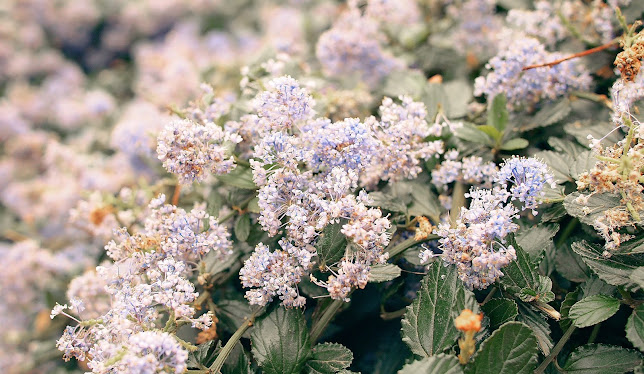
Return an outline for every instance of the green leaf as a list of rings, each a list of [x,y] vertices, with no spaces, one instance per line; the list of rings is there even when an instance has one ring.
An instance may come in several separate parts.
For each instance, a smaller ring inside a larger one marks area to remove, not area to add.
[[[282,307],[277,307],[270,314],[258,321],[251,334],[252,351],[253,355],[266,374],[299,374],[310,354],[310,347],[309,334],[302,311],[297,309],[286,309]]]
[[[234,232],[236,237],[239,241],[244,242],[247,240],[250,233],[250,229],[251,223],[250,216],[247,214],[243,214],[236,220],[234,228]]]
[[[639,238],[630,240],[626,242],[622,243],[618,250],[620,255],[640,254],[644,252],[644,236]]]
[[[384,95],[389,97],[396,98],[402,95],[407,95],[412,97],[415,99],[419,99],[423,93],[424,89],[427,84],[427,79],[422,72],[416,70],[406,69],[404,70],[397,70],[388,75],[384,85],[383,92]]]
[[[644,289],[644,267],[638,267],[631,273],[629,277],[633,282],[639,286],[639,287]]]
[[[559,322],[561,327],[564,332],[569,328],[573,321],[568,317],[571,309],[573,305],[577,303],[582,294],[580,287],[578,287],[572,292],[568,292],[565,297],[561,305],[560,309],[560,313],[562,317]]]
[[[314,346],[311,350],[311,356],[306,363],[305,369],[305,373],[312,374],[333,374],[349,367],[353,359],[353,353],[347,348],[340,344],[334,343],[325,343]]]
[[[529,143],[526,139],[520,138],[514,138],[504,142],[500,149],[505,151],[509,151],[521,149],[528,147]]]
[[[207,362],[211,359],[215,352],[212,348],[216,346],[215,341],[211,340],[198,346],[196,351],[190,352],[187,364],[189,367],[198,368],[200,364],[208,367],[209,362]]]
[[[407,213],[412,216],[423,216],[435,218],[439,217],[441,213],[441,206],[436,195],[431,190],[430,183],[423,183],[412,181],[407,182],[397,182],[400,183],[407,183],[412,187],[411,190],[412,204]]]
[[[603,280],[607,283],[616,286],[624,286],[627,288],[639,288],[638,283],[630,278],[631,274],[637,268],[644,265],[644,257],[641,255],[626,255],[614,254],[608,258],[602,256],[603,248],[590,244],[585,241],[580,241],[572,244],[573,251],[582,257],[583,261]]]
[[[591,275],[580,287],[583,297],[587,297],[597,295],[603,295],[612,296],[615,291],[615,287],[606,283],[595,275]]]
[[[518,304],[519,314],[516,320],[525,324],[530,327],[536,338],[538,347],[545,355],[549,354],[554,345],[554,344],[551,338],[551,330],[547,318],[544,317],[543,314],[537,311],[528,304],[522,303]]]
[[[393,212],[407,213],[407,204],[391,194],[385,193],[380,191],[376,191],[368,194],[369,198],[373,201],[368,205],[370,206],[377,207],[381,209],[386,210]]]
[[[371,268],[368,281],[376,283],[384,282],[392,280],[400,276],[402,271],[401,268],[393,264],[378,264],[371,266]]]
[[[593,374],[605,374],[609,373],[616,374],[628,372],[641,364],[642,359],[640,353],[620,347],[600,344],[588,344],[575,349],[567,360],[563,368],[566,373]]]
[[[420,356],[428,357],[441,352],[453,345],[460,334],[454,325],[453,320],[461,310],[456,310],[455,305],[464,303],[465,291],[454,267],[446,267],[439,261],[434,261],[429,265],[427,274],[422,281],[417,297],[407,308],[404,318],[401,322],[403,339],[414,353]]]
[[[435,117],[438,112],[439,107],[441,107],[446,111],[444,112],[449,112],[449,103],[447,95],[443,85],[434,83],[427,83],[424,87],[421,94],[421,101],[426,104],[427,112],[427,117],[428,121],[433,121]]]
[[[250,360],[244,351],[243,346],[239,341],[230,354],[227,358],[221,370],[221,374],[251,374]]]
[[[505,94],[497,94],[489,104],[488,108],[487,117],[487,124],[497,130],[500,135],[502,135],[507,125],[509,116],[507,108],[507,100]]]
[[[446,113],[449,118],[457,118],[465,116],[469,113],[468,106],[473,97],[473,92],[471,84],[465,80],[455,80],[442,84],[449,100],[449,104]]]
[[[486,134],[478,130],[476,126],[470,123],[464,123],[462,126],[455,130],[455,136],[460,139],[471,142],[487,145],[493,147],[495,144],[492,138]]]
[[[514,321],[518,314],[518,308],[516,302],[510,299],[499,298],[497,299],[491,299],[481,307],[485,314],[490,320],[490,327],[493,331],[506,322]]]
[[[597,161],[594,155],[591,151],[585,151],[574,158],[574,162],[570,166],[569,176],[575,180],[579,179],[579,176],[583,173],[588,171],[593,168]]]
[[[555,263],[556,270],[567,279],[571,281],[580,283],[586,280],[590,273],[590,270],[581,257],[572,251],[568,243],[558,248],[556,252]]]
[[[252,314],[252,311],[250,306],[246,300],[238,300],[230,299],[218,302],[216,312],[217,317],[221,322],[221,324],[228,328],[229,331],[234,331],[244,322],[246,317]],[[248,332],[245,336],[246,338],[249,334]]]
[[[257,187],[253,181],[252,172],[249,168],[245,168],[238,165],[235,169],[233,169],[230,173],[216,176],[224,184],[243,189],[255,190]]]
[[[463,372],[458,360],[455,356],[444,354],[443,353],[419,360],[406,365],[397,373],[399,374],[462,374]]]
[[[576,201],[582,195],[578,192],[574,192],[564,198],[564,206],[569,214],[574,217],[578,217],[581,222],[589,225],[593,225],[597,218],[602,217],[604,212],[607,210],[621,205],[621,197],[614,194],[604,193],[591,195],[586,201],[586,203],[582,204]]]
[[[247,205],[247,210],[252,213],[260,213],[261,211],[259,207],[259,199],[258,197],[254,197]]]
[[[575,326],[581,328],[591,326],[606,320],[615,314],[619,310],[620,302],[615,298],[604,295],[596,295],[587,297],[574,304],[570,310],[569,317]]]
[[[587,148],[582,146],[575,142],[564,139],[557,137],[549,137],[548,140],[548,144],[552,147],[557,151],[562,152],[576,159],[577,159],[579,154],[587,151]]]
[[[315,246],[317,251],[319,266],[330,265],[338,261],[344,256],[346,245],[347,245],[346,238],[341,232],[343,224],[339,223],[327,225],[318,238],[318,240]]]
[[[531,256],[537,256],[552,243],[552,238],[555,236],[559,229],[559,225],[543,225],[542,224],[535,226],[523,228],[515,237],[518,245],[527,253]]]
[[[624,138],[622,131],[612,131],[616,128],[614,125],[608,122],[604,122],[592,125],[587,121],[584,122],[580,121],[575,121],[577,122],[570,123],[564,126],[564,130],[569,134],[575,137],[578,142],[583,145],[587,145],[589,143],[588,136],[591,135],[596,139],[603,139],[602,143],[605,146],[616,143]]]
[[[527,288],[536,291],[539,280],[538,274],[529,256],[517,243],[514,237],[510,237],[508,244],[513,246],[515,249],[518,258],[503,269],[504,276],[500,278],[500,283],[502,287],[516,295],[520,294],[522,290]]]
[[[476,129],[486,134],[496,141],[496,142],[500,142],[503,136],[503,133],[501,132],[496,128],[490,125],[480,125],[482,126],[477,126]]]
[[[634,309],[631,315],[628,319],[626,326],[626,336],[633,345],[634,346],[644,352],[644,304],[640,304],[637,308]]]
[[[534,157],[544,161],[553,173],[554,178],[557,183],[562,184],[566,182],[572,182],[573,180],[570,176],[570,165],[574,163],[574,158],[570,155],[549,151],[542,151],[534,154]]]
[[[568,97],[553,103],[548,103],[535,114],[533,118],[529,120],[526,124],[520,127],[520,131],[524,132],[538,128],[549,126],[558,122],[559,122],[569,115],[572,109]]]
[[[495,331],[492,335],[481,344],[471,363],[466,366],[465,371],[466,374],[524,374],[532,373],[536,366],[538,350],[536,338],[529,327],[522,323],[518,322],[508,322]]]
[[[543,276],[539,275],[539,281],[536,287],[527,287],[522,289],[517,296],[524,302],[540,301],[544,303],[548,303],[554,300],[555,295],[551,290],[552,286],[552,282],[550,278]]]

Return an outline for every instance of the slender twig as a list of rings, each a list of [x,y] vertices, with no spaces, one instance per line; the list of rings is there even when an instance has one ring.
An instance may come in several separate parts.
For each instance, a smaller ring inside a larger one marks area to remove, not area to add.
[[[488,293],[484,299],[480,304],[481,307],[491,300],[495,293],[496,293],[497,289],[496,287],[493,287],[489,293]]]
[[[551,67],[572,59],[582,57],[593,54],[616,45],[617,45],[617,41],[612,41],[606,44],[577,53],[571,55],[551,62],[540,64],[531,65],[527,66],[522,69],[524,71],[536,68],[545,67]]]
[[[534,372],[534,374],[539,374],[543,373],[549,364],[555,359],[562,349],[565,344],[570,338],[576,329],[575,324],[571,324],[562,337],[555,346],[550,353]]]
[[[260,308],[254,312],[244,321],[242,323],[237,330],[231,337],[226,344],[221,350],[219,354],[213,363],[209,368],[209,372],[217,374],[221,373],[221,369],[224,363],[240,339],[243,335],[249,328],[253,326],[256,317],[264,311],[264,308]]]
[[[388,312],[384,310],[381,311],[380,316],[383,320],[389,320],[396,319],[403,316],[408,308],[403,308],[395,311],[389,312]]]
[[[323,332],[326,328],[335,315],[339,310],[345,303],[343,300],[334,300],[324,311],[320,319],[316,320],[313,324],[311,328],[310,335],[311,342],[315,342],[319,339]]]
[[[594,343],[597,337],[601,327],[601,322],[594,325],[594,326],[590,336],[588,340],[588,344],[590,344]]]
[[[173,194],[171,203],[176,206],[178,205],[179,197],[180,197],[181,185],[182,184],[178,183],[175,186],[174,192]]]

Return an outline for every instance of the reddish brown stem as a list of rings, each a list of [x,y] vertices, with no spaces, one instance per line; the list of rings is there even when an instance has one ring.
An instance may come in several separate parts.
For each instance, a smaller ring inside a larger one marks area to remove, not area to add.
[[[172,198],[172,204],[176,206],[178,205],[179,197],[180,197],[181,185],[180,183],[177,183],[175,187],[174,192]]]
[[[614,41],[609,43],[584,51],[547,63],[531,65],[527,66],[522,69],[524,71],[536,68],[543,67],[551,67],[561,63],[575,58],[582,57],[593,54],[618,44],[618,42]]]

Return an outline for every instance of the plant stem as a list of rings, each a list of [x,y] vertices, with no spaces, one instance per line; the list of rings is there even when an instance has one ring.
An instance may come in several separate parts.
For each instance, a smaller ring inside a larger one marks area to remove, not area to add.
[[[213,363],[209,368],[207,372],[211,372],[215,374],[220,374],[224,363],[242,336],[249,328],[253,326],[255,319],[265,308],[260,308],[251,314],[248,319],[243,322],[236,331],[231,337],[226,344],[222,349],[217,357]]]
[[[594,343],[594,342],[596,339],[600,330],[601,324],[601,322],[594,325],[594,326],[590,336],[588,340],[588,344]]]
[[[484,299],[480,304],[480,306],[482,306],[486,304],[491,298],[492,300],[493,295],[496,293],[497,289],[496,287],[493,287],[489,293],[488,293]]]
[[[575,58],[582,57],[593,54],[616,45],[617,45],[617,41],[615,40],[609,43],[577,53],[571,55],[551,62],[545,63],[526,66],[522,69],[524,71],[536,68],[545,67],[551,67],[561,63]]]
[[[553,349],[543,362],[539,366],[534,372],[534,374],[542,374],[550,363],[554,360],[561,350],[565,344],[570,338],[576,329],[576,328],[572,323],[562,337],[557,343]]]
[[[345,303],[343,300],[334,300],[332,304],[327,307],[324,311],[322,315],[318,320],[314,322],[311,328],[310,337],[312,343],[314,343],[318,340],[322,333],[326,328],[337,312]]]
[[[452,226],[454,226],[460,214],[460,210],[465,204],[465,188],[464,184],[460,182],[456,182],[453,189],[452,198],[452,205],[450,213],[450,221]]]
[[[179,197],[180,197],[181,185],[178,181],[177,184],[175,186],[174,192],[173,194],[171,203],[176,206],[178,205]]]
[[[386,250],[389,254],[390,258],[395,256],[401,253],[405,250],[419,243],[426,241],[441,238],[437,235],[431,234],[424,239],[420,240],[415,240],[413,236],[399,243],[391,248]]]

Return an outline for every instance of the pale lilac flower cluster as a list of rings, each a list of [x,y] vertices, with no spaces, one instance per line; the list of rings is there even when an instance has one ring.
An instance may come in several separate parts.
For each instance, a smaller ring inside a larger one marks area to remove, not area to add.
[[[325,32],[319,37],[316,48],[316,55],[325,73],[331,76],[341,76],[356,73],[366,82],[370,84],[376,84],[392,71],[401,67],[401,62],[383,50],[380,43],[383,38],[378,28],[378,21],[366,15],[362,15],[354,4],[350,4],[349,9],[333,24],[332,28]]]
[[[194,285],[185,277],[193,270],[188,267],[189,262],[212,250],[222,256],[230,253],[231,245],[227,231],[200,208],[193,209],[190,213],[171,205],[163,205],[165,198],[162,194],[150,203],[148,216],[145,221],[141,232],[131,235],[123,228],[119,233],[123,240],[118,244],[113,240],[106,246],[107,254],[116,262],[112,266],[97,266],[96,274],[88,273],[74,280],[68,293],[71,298],[72,306],[56,306],[52,312],[52,316],[62,313],[79,322],[75,327],[69,326],[56,344],[66,360],[75,357],[80,360],[88,360],[87,365],[94,373],[154,371],[158,370],[181,373],[186,369],[187,352],[175,337],[160,331],[156,325],[164,313],[175,323],[191,323],[192,327],[206,330],[212,325],[212,316],[208,313],[195,318],[196,311],[192,304],[198,296]],[[74,308],[74,315],[91,317],[95,319],[80,321],[63,311]],[[91,303],[91,309],[85,312],[84,301]]]
[[[439,140],[426,142],[424,138],[430,135],[432,130],[426,120],[427,112],[424,103],[414,102],[409,96],[401,96],[401,104],[395,103],[391,98],[385,97],[380,108],[381,120],[379,121],[373,117],[368,118],[365,122],[372,127],[372,131],[381,144],[378,148],[365,172],[361,177],[361,183],[368,188],[375,186],[380,179],[393,182],[416,177],[421,170],[420,160],[425,160],[443,153],[443,142]]]
[[[240,143],[242,139],[239,135],[229,133],[212,122],[200,124],[188,119],[171,122],[160,134],[158,138],[157,152],[159,160],[163,161],[164,167],[169,171],[178,175],[182,183],[187,184],[203,181],[209,173],[218,174],[227,174],[235,167],[233,156],[227,157],[229,150],[228,144]]]
[[[508,106],[514,108],[525,106],[530,107],[542,99],[553,100],[571,90],[588,88],[592,79],[588,72],[574,61],[567,61],[551,67],[543,67],[522,71],[525,66],[553,61],[562,57],[560,53],[548,53],[540,42],[533,38],[519,38],[514,40],[503,50],[489,61],[486,67],[491,70],[487,75],[476,78],[474,90],[476,96],[486,95],[490,98],[503,93],[507,98]]]
[[[253,304],[265,305],[277,296],[286,307],[304,306],[305,298],[299,294],[297,284],[311,271],[317,251],[315,245],[322,231],[330,224],[342,224],[341,231],[350,241],[355,251],[346,254],[335,273],[334,264],[325,264],[332,274],[326,282],[315,280],[317,284],[327,289],[332,298],[345,300],[351,287],[365,287],[362,274],[368,274],[371,264],[387,261],[383,251],[389,240],[389,220],[377,209],[367,207],[367,195],[363,192],[356,197],[353,193],[357,189],[359,176],[373,161],[378,153],[387,148],[376,132],[382,130],[374,117],[369,123],[350,118],[337,122],[332,122],[325,118],[312,119],[300,118],[303,122],[298,128],[279,126],[266,128],[262,138],[255,146],[251,165],[255,182],[260,188],[258,193],[260,213],[258,222],[272,237],[284,229],[285,235],[279,242],[281,248],[271,252],[267,246],[259,244],[240,272],[243,286],[253,288],[246,293],[246,298]],[[390,104],[384,114],[385,128],[394,127],[401,121],[399,137],[404,137],[399,146],[406,140],[422,142],[422,135],[429,127],[424,120],[425,107],[406,99],[403,107]],[[414,147],[412,157],[424,157],[425,153],[418,144]],[[258,108],[262,108],[261,102],[269,95],[261,92],[257,97]],[[309,102],[306,96],[297,102]],[[346,286],[338,288],[338,281]]]
[[[534,3],[534,10],[512,9],[507,14],[506,21],[513,27],[531,37],[537,38],[543,41],[545,45],[551,47],[566,36],[566,30],[557,16],[555,7],[551,2],[542,0]]]
[[[458,50],[463,53],[473,53],[477,56],[485,54],[487,55],[494,54],[498,48],[497,38],[502,28],[502,18],[495,14],[496,0],[466,0],[457,5],[452,3],[447,9],[448,13],[457,23],[456,27],[457,31],[452,33],[450,36],[453,41],[452,45]]]
[[[498,169],[493,162],[484,162],[482,158],[478,156],[463,157],[460,161],[457,160],[459,151],[454,150],[446,152],[444,161],[437,165],[431,174],[433,184],[440,190],[446,189],[447,185],[456,181],[485,188],[491,188],[493,179],[496,174]]]
[[[369,0],[366,8],[365,15],[384,23],[391,25],[409,25],[420,21],[421,15],[417,1],[413,0]]]
[[[497,185],[490,189],[473,188],[466,196],[471,198],[470,206],[461,208],[458,218],[453,226],[448,223],[441,223],[436,233],[441,236],[440,243],[441,257],[446,264],[456,265],[461,280],[470,288],[485,289],[503,275],[501,269],[516,258],[516,250],[510,245],[505,245],[505,237],[509,234],[517,231],[519,227],[514,221],[522,210],[536,208],[537,198],[541,196],[546,185],[553,182],[553,178],[546,165],[535,159],[513,158],[505,163],[494,179]],[[430,249],[426,249],[420,253],[421,262],[426,262],[432,257],[438,256]],[[514,201],[521,201],[524,205],[520,211],[513,205]],[[508,182],[513,184],[508,191]]]
[[[631,108],[635,102],[644,98],[644,69],[641,69],[639,73],[632,82],[627,82],[623,79],[618,79],[613,85],[611,89],[611,94],[613,106],[613,110],[612,119],[615,124],[623,124],[623,118],[625,115],[629,117],[631,116]]]
[[[262,123],[267,129],[276,130],[289,129],[295,124],[312,118],[315,113],[313,109],[315,102],[306,89],[302,88],[296,80],[289,76],[283,76],[275,79],[268,82],[268,89],[258,94],[254,101],[254,106],[260,118],[263,119]]]
[[[506,160],[493,180],[503,188],[507,190],[509,182],[512,185],[509,190],[512,200],[517,200],[523,203],[523,209],[532,209],[533,214],[537,214],[536,208],[539,204],[538,199],[542,198],[545,194],[546,184],[553,188],[556,186],[554,178],[549,172],[547,165],[536,159],[532,158],[521,158],[517,156],[513,156],[510,160]]]

